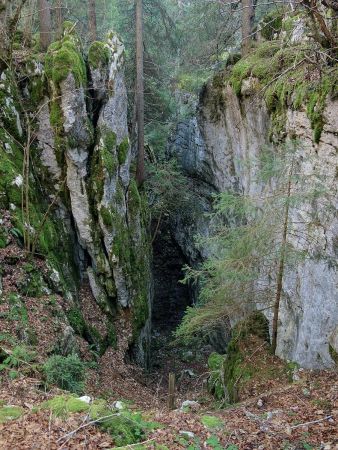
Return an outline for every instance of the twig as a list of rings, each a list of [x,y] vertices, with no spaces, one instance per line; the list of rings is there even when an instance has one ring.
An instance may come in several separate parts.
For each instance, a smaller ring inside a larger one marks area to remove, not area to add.
[[[120,450],[128,448],[133,448],[137,446],[141,446],[147,443],[151,442],[155,440],[155,438],[153,438],[145,441],[133,444],[129,444],[121,447],[114,447],[114,450]]]
[[[57,442],[59,442],[72,436],[82,429],[92,425],[96,423],[100,422],[115,416],[120,415],[117,413],[113,414],[111,414],[89,422],[80,426],[76,429],[58,439]]]
[[[291,425],[291,429],[295,429],[301,427],[310,425],[315,424],[322,422],[326,420],[332,419],[334,417],[331,415],[329,416],[327,416],[324,418],[313,421],[308,422],[292,426]]]
[[[264,92],[269,87],[276,81],[283,76],[289,72],[296,69],[297,68],[306,61],[306,58],[303,58],[303,59],[291,67],[289,67],[276,77],[267,84],[260,92]]]

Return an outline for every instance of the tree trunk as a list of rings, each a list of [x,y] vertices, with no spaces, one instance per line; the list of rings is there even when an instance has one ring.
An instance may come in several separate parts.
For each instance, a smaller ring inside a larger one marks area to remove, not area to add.
[[[29,46],[31,45],[32,33],[33,26],[34,12],[36,9],[36,4],[35,0],[29,0],[27,3],[26,12],[26,16],[24,22],[24,31],[23,29],[24,37],[24,45]]]
[[[39,0],[39,12],[40,34],[40,47],[42,51],[46,51],[51,43],[52,41],[52,34],[51,15],[50,6],[47,0]]]
[[[254,7],[253,0],[242,0],[242,56],[246,56],[250,50],[251,39],[251,35],[253,27],[254,13]]]
[[[145,160],[144,151],[144,65],[143,42],[143,7],[142,0],[135,0],[136,5],[136,103],[137,125],[138,144],[137,167],[136,177],[139,187],[143,182],[145,177],[144,158]]]
[[[62,6],[63,8],[62,0],[57,0],[55,16],[56,22],[56,27],[57,39],[59,39],[62,37],[63,17],[63,13]]]
[[[6,0],[0,0],[0,68],[1,70],[5,68],[7,64],[9,49],[9,43],[8,16],[9,12],[8,10],[9,6],[9,2]]]
[[[18,22],[20,18],[22,9],[24,6],[27,0],[21,0],[14,5],[11,0],[0,0],[0,71],[10,65],[11,59],[12,48],[13,40],[17,27]],[[13,10],[13,5],[15,7]]]
[[[289,218],[290,200],[292,180],[291,180],[293,169],[293,163],[290,169],[289,178],[288,176],[287,195],[285,209],[283,228],[283,233],[281,247],[281,252],[277,276],[277,281],[276,294],[273,313],[272,332],[272,353],[275,354],[276,353],[278,332],[278,323],[282,290],[285,264],[287,239],[289,224]]]
[[[89,36],[89,41],[92,42],[97,40],[97,31],[96,10],[96,1],[94,0],[88,0],[88,16]]]

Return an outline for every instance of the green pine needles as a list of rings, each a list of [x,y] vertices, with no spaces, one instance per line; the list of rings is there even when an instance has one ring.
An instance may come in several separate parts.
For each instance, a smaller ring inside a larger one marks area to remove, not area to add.
[[[292,271],[296,264],[309,257],[313,257],[309,241],[315,240],[310,231],[314,218],[306,216],[306,206],[326,194],[323,190],[320,175],[310,170],[308,176],[301,175],[300,166],[303,162],[302,143],[292,142],[277,149],[267,148],[261,151],[259,158],[246,162],[243,169],[255,175],[248,193],[230,191],[222,193],[215,198],[214,211],[210,218],[215,230],[212,236],[207,238],[198,238],[198,244],[208,249],[210,256],[199,268],[186,267],[184,282],[198,282],[200,292],[198,305],[188,308],[182,323],[176,332],[176,337],[186,343],[193,341],[203,342],[209,330],[229,321],[236,322],[249,316],[253,310],[258,309],[266,312],[272,319],[272,351],[276,351],[279,309],[283,298],[283,284],[286,273]]]
[[[83,393],[84,390],[85,374],[86,365],[77,355],[71,354],[65,357],[60,355],[53,355],[47,360],[43,367],[47,385],[56,385],[60,388],[75,393],[79,395]]]

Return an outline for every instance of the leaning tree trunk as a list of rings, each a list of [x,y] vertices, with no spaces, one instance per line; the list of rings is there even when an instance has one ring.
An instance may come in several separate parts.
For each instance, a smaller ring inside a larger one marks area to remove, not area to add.
[[[88,16],[89,36],[89,42],[93,42],[97,40],[97,30],[96,9],[96,4],[95,0],[88,0]]]
[[[137,166],[136,179],[139,186],[143,183],[145,177],[144,158],[145,160],[144,143],[144,76],[143,31],[143,7],[142,0],[136,0],[136,104],[137,124],[138,146]]]
[[[242,0],[242,56],[246,56],[249,52],[251,43],[251,36],[253,28],[254,14],[254,5],[252,0]]]
[[[40,47],[42,51],[46,51],[51,43],[52,41],[52,32],[51,15],[50,6],[48,0],[39,0],[39,13],[40,35]]]

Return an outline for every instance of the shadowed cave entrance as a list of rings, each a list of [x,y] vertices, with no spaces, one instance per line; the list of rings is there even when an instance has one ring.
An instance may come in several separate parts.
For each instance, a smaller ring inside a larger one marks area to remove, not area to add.
[[[152,312],[152,348],[157,347],[156,342],[165,336],[169,340],[172,333],[180,323],[187,307],[192,304],[192,296],[188,285],[180,283],[184,275],[182,268],[188,263],[172,234],[168,224],[163,223],[155,238],[153,245],[153,269],[154,291],[154,298]]]

